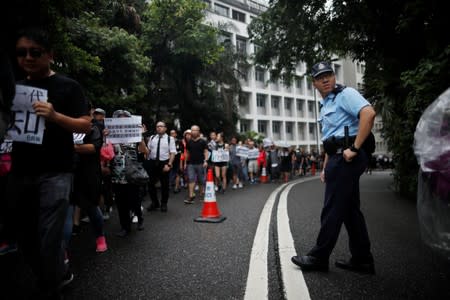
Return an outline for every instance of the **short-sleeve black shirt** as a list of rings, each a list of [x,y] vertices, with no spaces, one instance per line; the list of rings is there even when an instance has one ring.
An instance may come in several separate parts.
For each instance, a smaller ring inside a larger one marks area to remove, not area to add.
[[[11,172],[23,174],[40,174],[44,172],[69,172],[73,171],[73,155],[74,151],[73,140],[73,133],[65,129],[56,123],[52,122],[46,121],[42,145],[19,142],[13,142],[12,159],[12,167]],[[17,83],[20,84],[48,90],[48,102],[52,103],[55,111],[70,117],[75,118],[89,115],[88,102],[79,83],[74,80],[59,74],[54,75],[40,80],[24,80]]]
[[[189,159],[187,163],[190,164],[201,164],[203,163],[205,158],[204,155],[204,150],[208,148],[207,144],[205,140],[200,138],[196,141],[192,140],[194,139],[189,140],[186,146],[186,147],[189,152]]]

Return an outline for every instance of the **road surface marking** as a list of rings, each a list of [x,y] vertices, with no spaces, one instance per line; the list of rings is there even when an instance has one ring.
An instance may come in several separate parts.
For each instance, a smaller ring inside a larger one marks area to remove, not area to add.
[[[268,299],[268,253],[271,216],[277,195],[281,193],[279,202],[277,208],[278,246],[280,258],[280,263],[283,283],[285,296],[287,300],[310,299],[309,293],[301,271],[291,263],[290,258],[296,254],[296,252],[289,224],[289,220],[287,210],[287,197],[290,190],[294,185],[313,180],[317,180],[318,176],[312,178],[297,180],[291,183],[286,183],[280,186],[271,193],[265,204],[260,216],[251,252],[250,262],[244,299],[247,300],[263,300]]]
[[[261,300],[268,299],[268,255],[269,235],[271,215],[277,194],[288,184],[283,184],[270,194],[261,213],[255,235],[251,253],[246,289],[244,299],[247,300]]]
[[[291,188],[298,184],[316,179],[318,178],[309,178],[309,179],[297,181],[289,184],[281,193],[277,208],[277,223],[279,258],[281,270],[281,274],[285,295],[285,299],[290,300],[309,300],[310,298],[309,292],[301,270],[291,262],[291,257],[297,255],[289,223],[289,219],[287,207],[287,199]]]

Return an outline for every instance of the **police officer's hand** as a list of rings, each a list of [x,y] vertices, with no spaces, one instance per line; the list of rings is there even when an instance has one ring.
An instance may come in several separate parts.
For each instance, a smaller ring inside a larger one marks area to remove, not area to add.
[[[353,152],[350,148],[346,149],[345,149],[343,153],[343,156],[346,162],[350,162],[354,159],[353,158],[357,156],[358,154],[357,152]]]

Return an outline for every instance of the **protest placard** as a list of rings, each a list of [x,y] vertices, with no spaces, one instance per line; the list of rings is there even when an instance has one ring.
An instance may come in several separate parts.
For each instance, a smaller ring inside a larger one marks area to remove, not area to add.
[[[14,141],[36,144],[42,144],[45,125],[45,119],[37,115],[36,114],[32,105],[35,101],[47,102],[47,90],[29,86],[20,85],[16,85],[16,91],[11,110],[12,112],[12,119],[6,135]]]
[[[259,156],[259,150],[257,148],[253,148],[248,150],[248,159],[257,159]]]
[[[106,137],[106,141],[113,144],[128,143],[136,143],[142,141],[142,117],[134,115],[129,118],[105,118],[105,128],[108,129],[109,133]]]
[[[243,158],[247,158],[248,156],[248,148],[244,146],[237,146],[236,149],[236,156]]]
[[[229,155],[229,151],[223,149],[219,149],[217,150],[213,150],[212,152],[212,156],[211,160],[214,162],[228,162],[230,157]]]

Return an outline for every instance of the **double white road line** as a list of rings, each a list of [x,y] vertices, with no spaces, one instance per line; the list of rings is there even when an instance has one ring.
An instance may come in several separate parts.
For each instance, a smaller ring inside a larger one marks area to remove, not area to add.
[[[277,223],[279,260],[282,278],[281,278],[284,289],[284,297],[288,300],[296,300],[311,299],[301,270],[291,262],[291,257],[297,255],[294,244],[289,224],[289,220],[287,208],[287,203],[288,193],[294,185],[313,180],[317,180],[317,176],[312,178],[298,180],[281,185],[274,191],[270,195],[261,213],[251,252],[250,263],[245,294],[245,300],[261,300],[268,299],[268,258],[269,236],[271,216],[276,199],[278,194],[281,193],[277,207]]]

